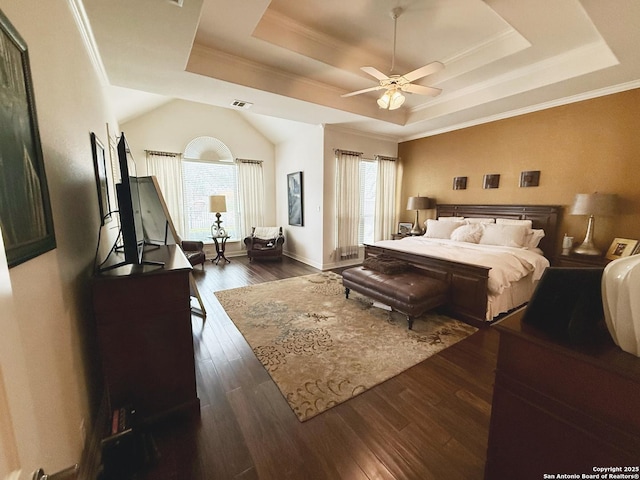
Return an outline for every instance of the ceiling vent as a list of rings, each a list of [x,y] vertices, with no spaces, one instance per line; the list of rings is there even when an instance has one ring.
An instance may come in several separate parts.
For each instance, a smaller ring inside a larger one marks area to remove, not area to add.
[[[234,100],[231,104],[231,106],[236,108],[243,109],[248,109],[252,107],[253,103],[245,101],[239,100]]]

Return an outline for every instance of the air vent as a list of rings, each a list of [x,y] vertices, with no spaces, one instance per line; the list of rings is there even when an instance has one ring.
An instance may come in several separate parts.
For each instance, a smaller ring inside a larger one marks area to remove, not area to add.
[[[245,101],[239,100],[234,100],[231,105],[232,106],[236,108],[244,109],[248,109],[252,107],[253,103]]]

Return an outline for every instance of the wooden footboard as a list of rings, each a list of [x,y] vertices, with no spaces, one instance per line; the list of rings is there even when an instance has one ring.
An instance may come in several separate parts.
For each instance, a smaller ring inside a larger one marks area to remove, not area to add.
[[[453,317],[478,327],[487,325],[486,317],[487,305],[488,277],[490,268],[445,260],[433,257],[418,255],[370,245],[365,245],[365,258],[382,254],[405,261],[422,270],[426,276],[446,282],[449,286],[449,292],[450,300],[444,308]]]

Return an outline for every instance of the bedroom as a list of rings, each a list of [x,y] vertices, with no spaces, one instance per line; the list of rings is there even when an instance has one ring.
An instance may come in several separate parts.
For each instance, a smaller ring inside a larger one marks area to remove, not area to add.
[[[9,271],[15,315],[1,318],[3,322],[15,319],[15,324],[2,326],[9,334],[5,339],[12,355],[2,367],[5,384],[17,389],[20,406],[14,418],[21,447],[16,454],[25,469],[43,464],[51,472],[77,461],[82,447],[82,432],[92,404],[91,380],[87,378],[88,367],[80,340],[87,311],[85,280],[93,257],[97,228],[94,172],[89,157],[89,131],[104,132],[105,121],[116,126],[117,120],[106,105],[100,81],[94,73],[67,5],[43,7],[36,2],[2,1],[2,8],[29,44],[42,138],[53,204],[58,244],[57,249]],[[638,141],[633,134],[638,128],[638,118],[632,114],[640,107],[637,89],[588,101],[400,145],[397,153],[408,161],[399,206],[410,195],[428,192],[440,201],[507,202],[516,187],[507,178],[516,178],[523,169],[541,169],[541,187],[526,190],[532,202],[546,201],[568,205],[574,192],[609,188],[628,199],[630,210],[611,222],[616,224],[597,223],[598,242],[605,247],[613,236],[640,237],[637,220],[639,200],[634,185]],[[307,139],[320,149],[301,169],[318,168],[313,159],[327,162],[333,147],[356,149],[369,143],[366,136],[328,131],[323,138],[317,131],[278,148],[295,158]],[[500,189],[489,192],[478,187],[479,178],[486,173],[502,174]],[[452,176],[467,175],[472,183],[464,193],[450,190]],[[567,219],[567,232],[579,238],[584,234],[584,219]],[[496,132],[511,139],[508,152],[489,139]],[[472,157],[478,161],[457,170],[450,162]],[[550,158],[542,163],[511,163],[525,153],[529,159]],[[331,262],[324,246],[318,246],[325,256],[311,257],[317,263]],[[437,152],[445,148],[457,151],[453,161]],[[400,220],[412,221],[413,215],[400,207]],[[608,130],[594,134],[588,125],[606,125]],[[293,160],[283,165],[281,174],[292,171]],[[573,128],[575,116],[586,119],[577,129]],[[597,154],[613,150],[620,154],[614,158]],[[556,127],[571,132],[571,136],[558,136]],[[380,141],[385,149],[396,142]],[[28,441],[38,434],[39,444]],[[461,140],[470,142],[468,148],[461,146]],[[39,394],[44,389],[50,394],[45,398]],[[379,146],[370,153],[384,153]],[[48,413],[52,410],[60,413],[52,418]],[[331,237],[330,231],[322,232],[326,239]],[[30,357],[24,352],[38,352]]]

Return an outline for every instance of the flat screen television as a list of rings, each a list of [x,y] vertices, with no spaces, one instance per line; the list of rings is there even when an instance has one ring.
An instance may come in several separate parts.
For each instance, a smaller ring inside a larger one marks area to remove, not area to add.
[[[124,133],[122,133],[118,142],[117,149],[121,179],[121,183],[116,185],[116,189],[124,254],[126,264],[142,264],[144,245],[144,232],[142,215],[137,178],[129,173],[129,161],[133,162],[131,155]]]

